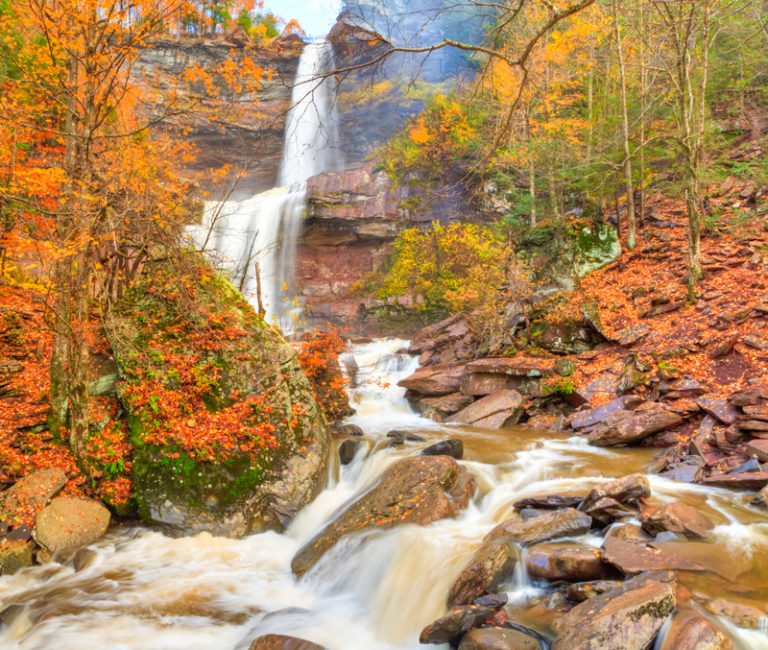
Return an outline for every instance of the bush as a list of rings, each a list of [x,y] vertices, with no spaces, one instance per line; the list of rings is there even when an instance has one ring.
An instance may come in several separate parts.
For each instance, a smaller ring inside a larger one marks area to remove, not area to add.
[[[327,331],[310,333],[305,334],[301,342],[299,353],[299,362],[313,389],[317,403],[330,421],[337,421],[352,413],[345,388],[346,384],[346,379],[340,364],[339,357],[346,347],[346,343],[335,329],[331,328]]]

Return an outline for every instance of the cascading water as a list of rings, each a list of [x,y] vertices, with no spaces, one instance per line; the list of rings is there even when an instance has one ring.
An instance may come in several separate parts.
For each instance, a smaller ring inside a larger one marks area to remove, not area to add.
[[[336,113],[334,80],[330,73],[334,68],[334,52],[329,42],[309,43],[302,52],[292,93],[291,108],[287,116],[283,154],[277,187],[244,200],[207,204],[202,224],[194,228],[193,237],[222,261],[237,285],[254,306],[258,306],[259,293],[269,321],[276,321],[286,333],[292,332],[301,307],[296,301],[293,281],[295,269],[297,244],[306,207],[306,181],[314,175],[340,168],[343,164],[338,148],[338,121]]]
[[[358,368],[357,385],[351,396],[359,411],[354,420],[369,434],[369,445],[349,465],[334,472],[326,490],[299,514],[285,534],[266,533],[235,541],[203,534],[176,540],[146,529],[118,529],[76,561],[54,562],[0,579],[0,648],[7,650],[93,650],[107,646],[112,650],[246,650],[253,638],[270,633],[287,634],[312,640],[331,650],[417,650],[419,630],[445,612],[445,594],[486,533],[513,513],[512,503],[529,495],[582,493],[609,477],[642,471],[654,453],[650,450],[613,450],[591,447],[581,439],[529,431],[493,431],[458,428],[424,421],[410,409],[396,379],[413,369],[414,361],[400,353],[403,341],[379,341],[353,347],[351,354]],[[391,464],[438,439],[458,435],[465,441],[465,466],[478,476],[480,487],[471,505],[457,518],[422,527],[411,525],[346,538],[324,556],[317,566],[300,581],[290,573],[291,556],[338,510],[366,491]],[[707,546],[688,543],[678,549],[738,583],[734,596],[747,587],[760,594],[768,580],[768,531],[762,515],[735,493],[651,477],[652,492],[659,501],[687,501],[718,523]],[[544,584],[533,583],[520,569],[501,588],[508,591],[513,618],[540,628],[542,608],[530,609],[531,600],[547,593]],[[762,630],[743,630],[729,624],[728,629],[744,649],[768,650],[768,638]],[[427,441],[394,448],[387,446],[386,429],[393,423],[416,432]],[[689,590],[722,598],[725,584],[715,573],[690,578]],[[603,539],[588,534],[571,541],[598,547]]]

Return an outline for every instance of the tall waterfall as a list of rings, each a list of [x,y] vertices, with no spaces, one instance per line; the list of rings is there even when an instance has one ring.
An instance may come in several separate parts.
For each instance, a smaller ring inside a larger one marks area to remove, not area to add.
[[[292,93],[291,108],[287,117],[283,154],[277,187],[244,200],[207,204],[202,224],[194,229],[195,239],[224,264],[235,282],[249,301],[258,306],[259,289],[268,320],[277,322],[286,333],[293,332],[301,307],[296,298],[295,283],[296,249],[306,208],[306,182],[314,175],[340,168],[343,163],[337,150],[338,138],[338,122],[335,106],[335,83],[332,76],[324,76],[334,69],[334,53],[331,45],[325,41],[307,44],[302,52]]]

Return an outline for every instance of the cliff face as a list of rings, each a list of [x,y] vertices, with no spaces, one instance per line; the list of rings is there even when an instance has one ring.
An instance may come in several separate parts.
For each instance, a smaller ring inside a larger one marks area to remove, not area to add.
[[[291,100],[291,90],[301,52],[301,43],[286,43],[283,47],[267,50],[247,48],[241,45],[221,42],[185,43],[161,42],[144,51],[134,70],[134,75],[149,82],[162,92],[171,90],[184,70],[197,65],[209,71],[229,58],[238,62],[248,55],[258,66],[271,73],[266,75],[257,97],[246,94],[235,99],[223,116],[213,122],[198,114],[191,113],[171,120],[171,129],[191,142],[198,154],[187,170],[194,175],[203,190],[212,191],[214,198],[224,190],[222,186],[212,187],[210,171],[229,165],[234,169],[246,169],[245,176],[238,184],[230,198],[235,199],[249,197],[276,185],[282,154],[286,116]],[[150,110],[157,112],[162,108],[154,105]]]
[[[410,215],[400,206],[407,195],[404,190],[393,188],[390,180],[384,171],[378,170],[371,163],[342,172],[322,174],[309,180],[308,187],[308,205],[303,234],[299,245],[297,279],[310,321],[317,323],[330,322],[350,326],[357,331],[363,326],[367,310],[376,303],[364,290],[366,280],[383,266],[396,234],[410,221]]]

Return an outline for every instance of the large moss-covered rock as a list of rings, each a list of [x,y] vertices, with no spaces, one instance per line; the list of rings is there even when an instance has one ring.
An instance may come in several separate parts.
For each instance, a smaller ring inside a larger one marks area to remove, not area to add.
[[[207,531],[221,535],[238,536],[266,529],[282,529],[324,486],[329,449],[327,426],[292,347],[283,338],[279,331],[258,315],[231,283],[192,253],[176,263],[157,263],[146,269],[141,279],[115,307],[107,319],[107,332],[124,379],[118,391],[128,414],[134,451],[133,470],[138,511],[142,519],[185,533]]]

